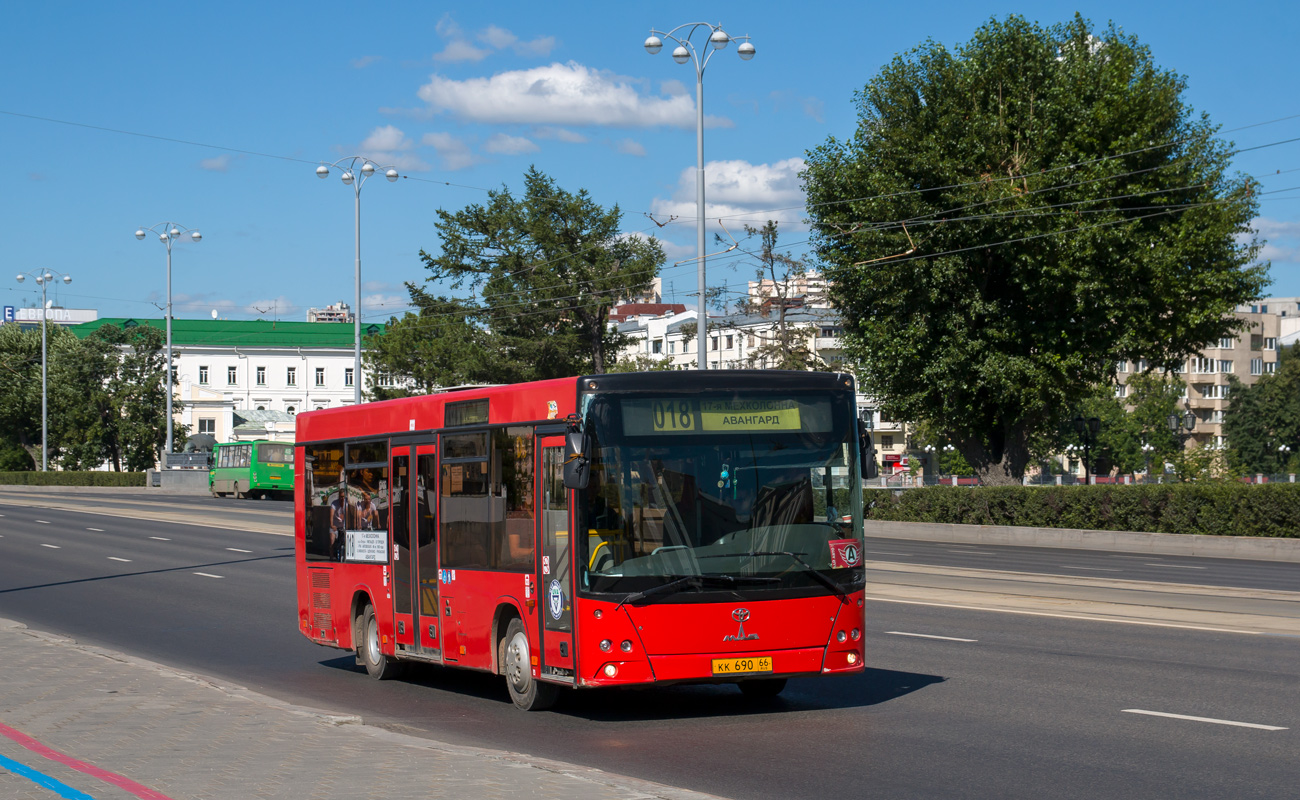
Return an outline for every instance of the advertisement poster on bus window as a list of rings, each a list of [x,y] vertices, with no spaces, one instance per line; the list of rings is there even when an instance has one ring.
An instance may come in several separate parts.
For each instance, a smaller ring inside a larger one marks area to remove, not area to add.
[[[345,559],[349,561],[374,562],[387,562],[386,537],[386,531],[364,530],[347,530],[346,535],[346,550]]]

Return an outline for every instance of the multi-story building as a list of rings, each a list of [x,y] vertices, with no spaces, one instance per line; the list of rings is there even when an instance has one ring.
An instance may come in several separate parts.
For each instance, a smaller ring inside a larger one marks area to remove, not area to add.
[[[353,404],[355,390],[354,333],[352,326],[292,322],[173,319],[172,342],[178,386],[174,406],[177,424],[186,425],[191,433],[206,433],[223,442],[237,438],[237,427],[255,421],[263,432],[292,436],[291,417],[302,410],[313,410]],[[104,324],[131,327],[143,325],[165,330],[165,320],[107,318],[72,327],[74,333],[83,338]],[[390,385],[391,377],[366,375],[365,387],[377,378],[379,385]],[[363,336],[381,332],[384,325],[373,324],[363,327]],[[254,412],[281,412],[275,415]]]
[[[354,321],[350,306],[345,302],[341,301],[335,304],[329,305],[322,309],[313,307],[308,309],[306,316],[306,322],[329,323],[350,323]]]

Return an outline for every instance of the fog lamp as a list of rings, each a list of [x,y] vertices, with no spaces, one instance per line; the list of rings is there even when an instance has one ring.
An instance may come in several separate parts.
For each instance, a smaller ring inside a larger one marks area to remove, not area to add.
[[[847,664],[852,665],[856,664],[858,660],[858,654],[851,652],[846,655]]]
[[[612,678],[617,675],[617,669],[616,665],[612,664],[608,664],[604,667],[603,671],[606,676]]]

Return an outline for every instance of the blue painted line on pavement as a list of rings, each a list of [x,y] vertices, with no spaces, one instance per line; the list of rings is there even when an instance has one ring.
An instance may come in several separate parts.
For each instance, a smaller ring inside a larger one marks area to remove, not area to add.
[[[21,763],[0,755],[0,766],[35,783],[56,793],[61,797],[70,800],[95,800],[92,796],[75,789],[57,780]]]

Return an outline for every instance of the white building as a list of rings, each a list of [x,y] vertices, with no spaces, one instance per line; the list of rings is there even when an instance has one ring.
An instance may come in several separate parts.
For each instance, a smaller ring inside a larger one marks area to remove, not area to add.
[[[351,405],[354,400],[354,331],[352,326],[291,322],[173,319],[172,342],[178,382],[175,408],[176,422],[187,426],[191,434],[206,433],[221,441],[249,438],[294,439],[293,416],[300,411]],[[104,324],[131,327],[145,325],[165,331],[165,320],[108,318],[72,328],[82,338]],[[363,336],[382,331],[383,325],[363,326]]]

